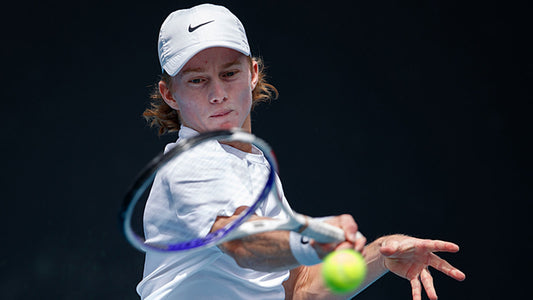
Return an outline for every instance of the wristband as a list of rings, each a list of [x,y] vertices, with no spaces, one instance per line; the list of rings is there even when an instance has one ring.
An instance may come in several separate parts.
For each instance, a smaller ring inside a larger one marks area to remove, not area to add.
[[[291,251],[296,260],[302,265],[311,266],[322,262],[315,250],[310,243],[310,239],[298,233],[291,231],[289,240],[290,244]]]

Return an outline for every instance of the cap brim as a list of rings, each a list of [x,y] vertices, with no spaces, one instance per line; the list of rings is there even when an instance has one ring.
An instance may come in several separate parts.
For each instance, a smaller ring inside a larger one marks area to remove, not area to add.
[[[167,62],[162,68],[165,71],[171,76],[178,74],[188,61],[200,52],[208,48],[221,47],[232,49],[241,53],[246,56],[250,56],[251,54],[249,49],[245,49],[244,45],[239,45],[232,42],[212,41],[204,41],[206,42],[199,43],[189,47],[185,50],[182,50],[183,55],[184,59],[178,59],[175,56],[174,59]],[[182,62],[180,66],[178,60]]]

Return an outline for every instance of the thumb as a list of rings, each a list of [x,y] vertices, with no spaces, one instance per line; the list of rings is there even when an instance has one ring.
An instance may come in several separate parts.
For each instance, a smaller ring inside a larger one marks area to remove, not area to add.
[[[386,256],[390,256],[394,254],[398,251],[399,247],[399,242],[394,240],[390,241],[387,241],[387,240],[382,243],[380,248],[379,250],[382,255]]]

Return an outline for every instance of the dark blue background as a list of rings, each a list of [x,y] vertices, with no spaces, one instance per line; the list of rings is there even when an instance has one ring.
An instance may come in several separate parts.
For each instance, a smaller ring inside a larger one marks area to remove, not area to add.
[[[258,108],[253,116],[253,132],[268,141],[277,152],[286,193],[295,210],[315,216],[351,213],[369,240],[392,232],[454,241],[461,246],[461,253],[443,256],[466,273],[468,279],[460,284],[433,271],[440,299],[514,299],[525,295],[532,251],[530,151],[531,51],[530,11],[526,4],[512,1],[494,3],[483,1],[387,1],[343,2],[233,1],[226,5],[244,22],[254,54],[264,57],[271,82],[280,90],[280,99]],[[111,1],[100,4],[90,1],[44,3],[21,2],[3,10],[2,26],[2,146],[4,159],[1,172],[2,206],[0,213],[3,236],[0,260],[0,285],[3,299],[136,299],[135,286],[142,276],[143,256],[128,245],[119,232],[116,217],[125,191],[139,170],[175,136],[158,137],[140,118],[160,72],[156,45],[159,26],[170,11],[200,3],[196,1]],[[410,299],[409,283],[390,274],[365,291],[358,299]]]

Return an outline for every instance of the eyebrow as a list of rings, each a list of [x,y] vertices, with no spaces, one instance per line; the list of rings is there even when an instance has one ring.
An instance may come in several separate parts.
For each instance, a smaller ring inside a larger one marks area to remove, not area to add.
[[[233,61],[222,65],[222,68],[225,69],[233,66],[237,66],[242,65],[241,61],[238,59],[237,59]]]

